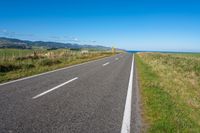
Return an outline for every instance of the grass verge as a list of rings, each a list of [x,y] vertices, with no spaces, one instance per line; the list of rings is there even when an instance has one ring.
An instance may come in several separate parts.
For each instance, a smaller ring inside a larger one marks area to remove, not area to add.
[[[195,66],[199,63],[195,61],[199,60],[196,55],[191,61],[191,55],[169,55],[163,54],[141,53],[136,55],[136,63],[139,76],[140,88],[144,122],[147,123],[147,132],[154,133],[163,133],[186,132],[200,132],[200,113],[199,108],[200,102],[198,97],[199,93],[196,93],[196,89],[199,90],[199,78],[194,76],[196,84],[192,84],[189,80],[185,75],[188,75],[189,71],[194,74],[196,70]],[[192,102],[195,105],[190,106]],[[189,67],[188,65],[189,61],[190,63]]]

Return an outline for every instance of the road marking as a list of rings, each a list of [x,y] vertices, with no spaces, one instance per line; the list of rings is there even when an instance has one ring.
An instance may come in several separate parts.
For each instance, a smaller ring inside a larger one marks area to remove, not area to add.
[[[106,63],[101,66],[105,66],[111,63],[109,62]]]
[[[130,133],[130,129],[131,117],[131,109],[132,93],[132,86],[133,76],[134,60],[134,54],[133,56],[132,64],[131,68],[129,80],[129,84],[128,87],[126,100],[124,113],[123,120],[122,124],[121,133]]]
[[[78,77],[76,77],[72,79],[57,86],[44,92],[37,95],[31,98],[34,99],[35,99],[44,95],[54,90],[58,89],[58,88],[63,86],[73,81],[78,79]]]
[[[31,76],[26,77],[14,80],[3,83],[0,84],[0,86],[1,86],[13,83],[20,81],[27,80],[25,79],[30,79],[36,77],[44,75],[55,72],[62,70],[63,70],[75,67],[80,66],[85,64],[89,64],[90,63],[99,61],[105,59],[114,57],[112,56],[108,56],[110,57],[107,57],[95,60],[86,62],[79,64],[74,65],[62,68],[50,71],[38,74]],[[121,55],[120,53],[119,55]],[[117,55],[113,55],[115,56]]]
[[[119,58],[115,58],[115,60],[119,60]]]

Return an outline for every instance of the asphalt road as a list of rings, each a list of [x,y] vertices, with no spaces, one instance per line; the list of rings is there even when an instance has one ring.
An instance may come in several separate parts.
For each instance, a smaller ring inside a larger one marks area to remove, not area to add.
[[[118,133],[122,132],[123,123],[126,124],[127,118],[123,117],[130,117],[130,130],[128,127],[126,132],[140,132],[140,120],[138,120],[138,105],[137,85],[134,72],[133,72],[133,78],[129,79],[131,75],[131,66],[135,72],[133,59],[133,55],[126,53],[107,58],[60,70],[18,81],[5,84],[0,84],[0,132],[3,133]],[[131,95],[126,93],[128,89],[132,90]],[[125,105],[130,106],[132,110],[126,109]],[[126,115],[130,110],[132,115]]]

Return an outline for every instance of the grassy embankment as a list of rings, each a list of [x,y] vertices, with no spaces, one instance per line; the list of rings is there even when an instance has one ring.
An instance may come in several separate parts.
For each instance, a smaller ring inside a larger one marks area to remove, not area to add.
[[[139,76],[141,92],[141,102],[143,110],[142,114],[144,121],[147,125],[147,132],[157,133],[156,132],[164,133],[162,132],[168,132],[172,133],[177,132],[183,132],[187,133],[196,132],[194,133],[200,132],[200,54],[170,54],[148,53],[141,53],[136,55],[136,59]]]
[[[48,50],[29,50],[9,49],[0,49],[0,82],[3,82],[28,76],[48,71],[68,66],[85,62],[101,58],[106,57],[113,55],[111,52],[101,51],[91,51],[87,53],[81,53],[81,51],[72,51],[68,49]]]

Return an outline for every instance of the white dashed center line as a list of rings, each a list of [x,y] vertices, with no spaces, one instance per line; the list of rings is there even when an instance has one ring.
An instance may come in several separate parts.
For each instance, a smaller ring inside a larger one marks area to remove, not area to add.
[[[101,66],[105,66],[111,63],[109,62],[106,63]]]
[[[53,88],[48,90],[33,97],[31,98],[34,99],[38,98],[48,93],[61,87],[65,85],[78,79],[78,77],[76,77],[72,79],[67,81],[68,82],[65,82]]]

